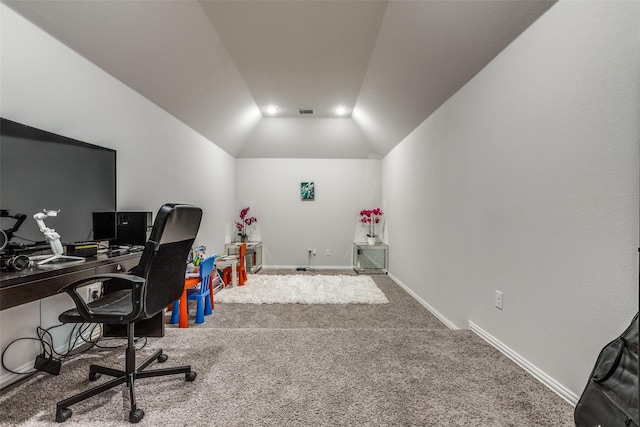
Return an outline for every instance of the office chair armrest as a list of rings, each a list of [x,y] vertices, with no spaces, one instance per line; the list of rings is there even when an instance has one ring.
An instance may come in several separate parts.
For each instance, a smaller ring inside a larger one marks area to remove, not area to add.
[[[82,279],[64,286],[57,293],[67,292],[73,300],[79,313],[84,317],[93,317],[93,313],[77,290],[79,286],[89,282],[100,282],[108,280],[116,279],[126,283],[130,283],[132,290],[132,297],[134,304],[134,311],[140,311],[139,303],[137,307],[134,301],[140,301],[140,297],[145,280],[144,278],[128,274],[118,273],[114,273],[110,274],[101,274]]]

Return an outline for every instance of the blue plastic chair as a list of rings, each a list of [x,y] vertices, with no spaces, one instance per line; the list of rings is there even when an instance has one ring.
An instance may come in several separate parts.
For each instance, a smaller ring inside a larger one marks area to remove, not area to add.
[[[189,301],[195,300],[197,301],[196,324],[204,323],[204,316],[212,314],[212,309],[210,293],[212,291],[210,287],[211,281],[211,277],[213,270],[216,256],[212,256],[203,260],[198,264],[199,268],[199,287],[187,289],[187,314],[189,311]],[[180,307],[179,300],[176,300],[173,305],[170,323],[174,324],[179,322]]]

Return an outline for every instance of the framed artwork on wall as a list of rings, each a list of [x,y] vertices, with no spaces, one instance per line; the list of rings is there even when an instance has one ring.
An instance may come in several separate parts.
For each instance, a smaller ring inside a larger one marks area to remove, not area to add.
[[[314,200],[315,190],[314,182],[301,182],[300,187],[300,192],[301,200]]]

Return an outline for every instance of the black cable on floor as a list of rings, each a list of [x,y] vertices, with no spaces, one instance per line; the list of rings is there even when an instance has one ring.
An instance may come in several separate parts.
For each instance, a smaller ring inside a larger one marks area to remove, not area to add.
[[[125,347],[127,342],[114,346],[106,346],[97,344],[101,341],[112,340],[122,340],[127,337],[112,337],[106,338],[101,335],[95,340],[91,339],[95,330],[100,324],[92,323],[79,323],[74,325],[70,333],[66,351],[62,352],[56,351],[53,341],[53,337],[50,331],[66,324],[60,324],[52,326],[46,329],[39,326],[36,329],[37,337],[24,337],[18,338],[10,342],[4,349],[0,358],[0,363],[3,369],[10,373],[18,375],[29,375],[39,371],[35,369],[25,372],[14,371],[5,365],[5,355],[11,346],[18,341],[27,340],[39,341],[41,347],[43,356],[57,361],[61,361],[69,357],[84,353],[95,347],[103,349],[111,349]],[[142,344],[137,350],[145,348],[148,342],[147,337],[140,337],[134,340],[137,345],[141,338],[145,338]],[[76,347],[81,344],[81,341],[86,344],[91,344],[86,348],[80,350]],[[88,330],[89,339],[85,338]]]

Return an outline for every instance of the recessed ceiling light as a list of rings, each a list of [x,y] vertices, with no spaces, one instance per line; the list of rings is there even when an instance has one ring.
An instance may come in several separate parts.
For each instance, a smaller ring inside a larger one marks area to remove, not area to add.
[[[266,108],[266,112],[271,115],[273,115],[277,113],[278,112],[278,108],[275,106],[271,105]]]
[[[342,115],[346,114],[347,110],[345,107],[338,107],[335,109],[335,113],[338,115]]]

